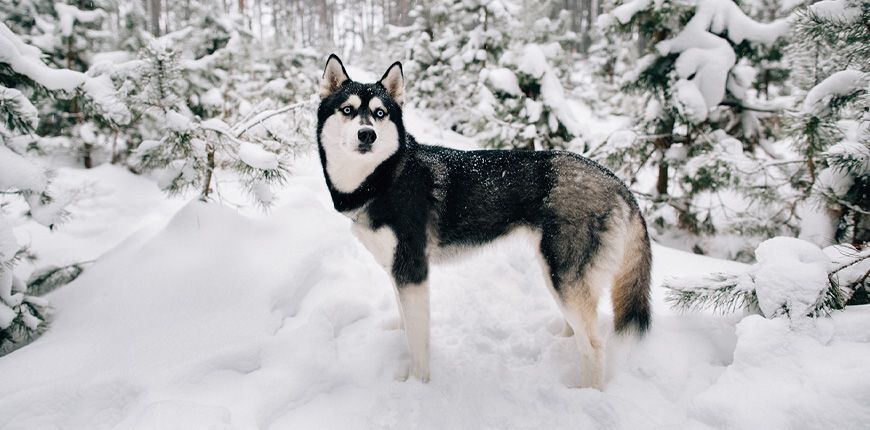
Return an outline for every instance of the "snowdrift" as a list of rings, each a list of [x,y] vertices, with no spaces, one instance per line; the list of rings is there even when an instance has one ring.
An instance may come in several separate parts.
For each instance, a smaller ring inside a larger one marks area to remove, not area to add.
[[[51,330],[34,343],[0,359],[0,429],[101,429],[478,428],[857,428],[870,417],[869,308],[855,308],[801,327],[790,327],[787,320],[671,314],[663,304],[661,291],[654,292],[656,314],[651,333],[641,342],[614,338],[607,352],[607,387],[604,392],[571,388],[579,380],[579,356],[571,339],[558,337],[562,322],[531,252],[519,242],[504,242],[467,260],[432,270],[432,382],[397,381],[407,360],[402,332],[393,329],[397,322],[395,302],[388,278],[350,233],[349,221],[332,211],[316,158],[303,159],[281,197],[281,206],[266,215],[246,216],[216,204],[188,203],[161,226],[144,228],[105,254],[77,281],[49,295],[56,310]],[[655,284],[667,275],[701,273],[735,268],[739,265],[655,246]],[[612,333],[609,304],[604,303],[600,324]],[[155,206],[139,215],[146,218],[166,209]],[[124,175],[123,171],[97,170],[96,175]]]

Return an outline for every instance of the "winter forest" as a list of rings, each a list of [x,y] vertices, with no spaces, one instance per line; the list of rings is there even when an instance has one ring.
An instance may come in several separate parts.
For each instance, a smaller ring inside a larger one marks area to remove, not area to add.
[[[0,429],[484,429],[592,428],[601,429],[861,429],[870,419],[870,3],[855,0],[1,0],[0,13]],[[652,328],[643,338],[614,335],[611,306],[601,303],[598,324],[607,336],[604,390],[578,388],[580,353],[562,332],[564,320],[546,287],[534,250],[511,238],[431,270],[431,382],[403,381],[409,355],[390,278],[351,232],[351,221],[334,210],[317,150],[318,89],[329,54],[338,54],[353,81],[376,82],[393,62],[402,61],[404,126],[420,143],[466,150],[572,151],[606,167],[627,184],[641,208],[652,243]]]

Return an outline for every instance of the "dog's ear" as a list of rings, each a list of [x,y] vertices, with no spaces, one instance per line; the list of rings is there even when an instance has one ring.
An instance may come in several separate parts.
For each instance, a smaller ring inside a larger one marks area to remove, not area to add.
[[[397,61],[389,67],[379,82],[387,91],[392,99],[402,107],[404,100],[404,80],[402,67],[401,63]]]
[[[328,97],[336,91],[345,81],[349,80],[349,77],[339,57],[334,54],[331,54],[328,59],[326,64],[320,85],[320,95],[321,99]]]

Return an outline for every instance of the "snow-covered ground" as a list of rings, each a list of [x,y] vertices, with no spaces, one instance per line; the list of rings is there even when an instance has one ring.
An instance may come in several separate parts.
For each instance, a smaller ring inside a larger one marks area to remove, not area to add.
[[[642,340],[612,339],[607,352],[607,388],[603,391],[571,388],[579,379],[579,355],[571,339],[557,336],[563,324],[531,251],[509,240],[466,260],[432,270],[432,379],[430,383],[396,380],[407,358],[403,334],[394,328],[398,314],[387,276],[351,234],[349,221],[332,209],[315,153],[299,158],[274,210],[234,209],[233,181],[222,182],[224,206],[164,198],[152,181],[109,165],[88,171],[61,169],[57,182],[71,189],[88,189],[70,209],[74,217],[53,234],[33,223],[17,229],[47,262],[60,263],[99,258],[77,281],[48,295],[55,309],[52,327],[40,340],[0,359],[0,429],[474,429],[609,428],[858,429],[870,422],[870,307],[854,307],[829,318],[792,325],[785,319],[767,320],[757,316],[674,315],[664,303],[659,285],[664,276],[699,274],[742,267],[738,264],[655,246],[653,330]],[[409,112],[410,129],[424,142],[446,142],[462,148],[473,145]],[[607,303],[599,324],[612,332]]]

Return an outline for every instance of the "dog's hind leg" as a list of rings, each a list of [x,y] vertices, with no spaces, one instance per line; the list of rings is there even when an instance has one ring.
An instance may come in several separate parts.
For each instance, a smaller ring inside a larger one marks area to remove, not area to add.
[[[425,382],[429,381],[430,330],[429,288],[427,280],[417,284],[401,284],[397,286],[400,308],[410,353],[410,374]]]
[[[581,387],[603,389],[604,375],[604,344],[598,330],[597,315],[598,292],[595,287],[584,282],[580,282],[574,285],[568,286],[562,299],[562,309],[568,323],[573,330],[574,338],[581,355]]]

